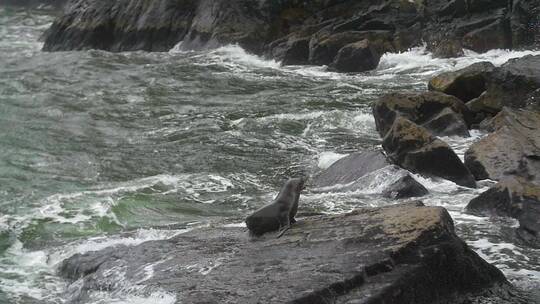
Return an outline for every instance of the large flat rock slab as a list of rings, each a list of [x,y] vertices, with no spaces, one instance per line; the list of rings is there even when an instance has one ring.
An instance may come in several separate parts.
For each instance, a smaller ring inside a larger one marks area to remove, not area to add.
[[[133,247],[119,246],[75,256],[64,261],[59,272],[68,279],[76,282],[72,284],[77,291],[72,294],[73,300],[79,303],[87,303],[92,292],[99,291],[115,292],[127,286],[136,286],[137,292],[151,292],[158,289],[175,294],[177,303],[461,303],[471,293],[499,290],[508,284],[500,271],[483,260],[455,235],[452,219],[444,208],[422,206],[418,203],[378,208],[359,209],[348,214],[318,216],[299,220],[283,237],[276,239],[274,234],[268,234],[260,238],[250,238],[243,227],[213,227],[197,229],[168,240],[147,242]]]

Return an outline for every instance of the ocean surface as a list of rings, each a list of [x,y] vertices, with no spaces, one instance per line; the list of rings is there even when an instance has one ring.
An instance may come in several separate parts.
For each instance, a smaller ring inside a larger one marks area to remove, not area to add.
[[[119,244],[136,244],[149,240],[164,239],[196,227],[210,224],[239,225],[248,213],[272,200],[287,177],[315,174],[350,152],[376,149],[380,144],[369,105],[382,94],[395,91],[424,91],[430,77],[444,71],[455,70],[476,62],[488,60],[499,66],[511,58],[539,52],[494,50],[484,54],[467,53],[466,57],[455,59],[435,59],[421,47],[399,54],[385,54],[377,71],[349,75],[329,72],[323,67],[289,66],[248,54],[238,46],[231,45],[212,50],[192,52],[181,51],[180,45],[165,53],[84,51],[51,53],[41,52],[40,38],[54,18],[45,12],[16,10],[0,6],[0,303],[65,303],[69,299],[66,282],[55,273],[59,263],[68,256]],[[530,297],[531,303],[540,302],[540,251],[521,246],[514,240],[513,229],[519,224],[513,219],[476,217],[462,213],[467,202],[493,183],[484,180],[476,190],[462,188],[449,181],[414,176],[432,192],[423,199],[424,204],[447,207],[456,223],[457,232],[476,252],[503,271],[509,280]],[[375,172],[375,177],[354,192],[340,193],[321,193],[308,188],[301,198],[299,215],[317,212],[338,213],[365,206],[382,206],[396,202],[381,198],[380,191],[392,180],[383,172]],[[165,293],[139,294],[136,288],[127,288],[120,293],[95,292],[92,303],[175,303],[175,296]],[[469,145],[485,135],[474,131],[472,138],[445,138],[461,157]]]

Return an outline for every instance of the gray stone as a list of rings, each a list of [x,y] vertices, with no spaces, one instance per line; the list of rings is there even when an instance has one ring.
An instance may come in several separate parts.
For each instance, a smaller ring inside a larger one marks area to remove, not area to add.
[[[177,303],[404,303],[462,303],[473,293],[494,293],[506,291],[510,286],[500,271],[482,259],[456,236],[450,214],[442,207],[424,207],[417,204],[410,204],[378,208],[360,209],[347,214],[312,217],[300,220],[280,240],[273,237],[250,239],[243,228],[200,228],[167,240],[146,242],[136,246],[120,246],[73,256],[64,261],[59,269],[59,273],[71,281],[78,279],[72,298],[78,303],[88,303],[88,294],[93,291],[114,293],[128,286],[137,286],[139,294],[162,290],[175,294]],[[152,276],[148,276],[144,269],[152,268]]]
[[[394,163],[410,171],[422,174],[441,177],[454,182],[459,185],[467,187],[475,188],[476,184],[474,178],[455,153],[447,144],[439,139],[435,138],[425,129],[402,117],[398,117],[394,122],[393,126],[384,138],[382,145],[388,156]]]

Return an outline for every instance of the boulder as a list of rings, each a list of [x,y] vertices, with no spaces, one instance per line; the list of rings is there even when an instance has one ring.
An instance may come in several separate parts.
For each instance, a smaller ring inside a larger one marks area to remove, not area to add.
[[[411,176],[409,172],[389,163],[389,162],[381,151],[370,151],[366,152],[354,153],[337,161],[328,168],[314,177],[312,184],[320,189],[314,189],[315,192],[354,192],[359,191],[367,193],[380,193],[385,197],[395,199],[424,196],[429,191]]]
[[[78,303],[87,303],[91,292],[118,294],[127,287],[137,286],[136,290],[130,289],[130,293],[148,294],[158,291],[172,293],[178,303],[413,303],[463,303],[475,295],[507,293],[513,289],[498,269],[485,261],[456,236],[452,220],[445,208],[421,206],[417,203],[379,208],[367,208],[340,215],[326,215],[301,219],[278,240],[273,236],[250,239],[242,227],[218,227],[198,228],[167,240],[150,241],[134,246],[121,245],[83,254],[77,254],[65,260],[59,268],[59,273],[71,282],[68,288]]]
[[[486,83],[488,75],[496,68],[491,62],[479,62],[462,69],[455,71],[445,72],[434,77],[429,82],[428,89],[432,91],[436,91],[457,97],[464,102],[467,102],[481,95],[486,89]]]
[[[463,48],[460,41],[456,40],[442,40],[433,50],[433,56],[436,58],[454,58],[464,56],[464,53]]]
[[[470,137],[470,132],[469,134],[468,128],[462,116],[459,115],[449,108],[445,108],[426,122],[421,125],[429,131],[434,135],[439,136],[451,136],[455,135],[465,137]]]
[[[348,32],[332,33],[323,32],[313,35],[310,42],[309,61],[311,64],[324,65],[329,65],[335,61],[339,51],[346,46],[366,39],[372,43],[371,47],[364,46],[360,48],[368,48],[375,53],[368,56],[376,58],[375,54],[379,54],[378,57],[385,52],[392,49],[391,44],[392,34],[388,31],[346,31]],[[346,59],[347,53],[341,55]],[[349,51],[355,48],[353,47],[349,47]],[[378,59],[376,61],[378,65]]]
[[[540,2],[533,0],[516,0],[512,2],[512,6],[510,16],[510,24],[512,35],[512,46],[518,47],[538,48],[540,45],[540,27],[537,25],[540,24]]]
[[[428,194],[429,192],[426,188],[415,179],[411,175],[407,174],[392,184],[383,191],[382,195],[387,198],[398,199],[416,197],[420,197]]]
[[[535,204],[527,204],[523,207],[523,211],[518,219],[520,227],[517,230],[518,236],[527,243],[530,247],[540,248],[540,204],[537,200]]]
[[[373,113],[375,120],[377,130],[382,137],[384,137],[397,117],[402,116],[418,124],[423,125],[436,135],[455,135],[468,136],[467,123],[470,119],[470,114],[468,109],[462,101],[452,96],[437,92],[425,92],[423,93],[391,93],[383,96],[373,105]],[[448,111],[440,112],[445,109],[449,109],[452,113]],[[443,124],[448,122],[448,126]]]
[[[517,110],[506,108],[485,125],[485,128],[494,132],[475,143],[465,152],[465,164],[477,180],[485,179],[500,180],[507,176],[519,176],[529,180],[540,181],[540,112],[524,110]]]
[[[339,50],[330,67],[335,70],[342,72],[361,72],[371,70],[377,68],[381,57],[381,54],[376,51],[371,42],[366,39],[364,40],[346,45]]]
[[[475,188],[476,184],[474,178],[455,153],[447,144],[439,139],[434,138],[427,130],[402,117],[397,117],[392,127],[384,138],[382,145],[388,156],[394,163],[410,171],[422,174],[441,177],[454,182],[459,185],[467,187]]]
[[[486,52],[492,49],[510,49],[512,46],[512,40],[509,21],[505,19],[500,19],[492,23],[468,33],[463,37],[462,42],[463,47],[481,53]]]
[[[487,79],[486,90],[483,94],[467,103],[470,110],[475,113],[485,113],[489,115],[496,115],[504,106],[516,108],[521,108],[526,106],[529,95],[540,88],[540,55],[535,56],[529,55],[520,58],[512,59],[500,67],[493,70]]]
[[[391,165],[382,151],[378,150],[372,151],[356,152],[338,160],[329,167],[314,177],[312,181],[312,184],[317,187],[328,187],[340,184],[343,185],[349,184],[370,173],[385,167]]]
[[[522,215],[527,205],[531,204],[540,206],[540,186],[532,183],[522,178],[515,178],[511,177],[504,179],[469,202],[466,208],[468,212],[476,214],[495,214],[501,216],[508,216],[519,219]],[[540,221],[539,216],[536,221]]]
[[[300,65],[308,63],[309,51],[309,45],[310,37],[305,38],[298,38],[288,39],[286,43],[283,48],[282,53],[278,55],[274,54],[274,58],[279,59],[283,65]],[[276,51],[274,48],[274,52]]]

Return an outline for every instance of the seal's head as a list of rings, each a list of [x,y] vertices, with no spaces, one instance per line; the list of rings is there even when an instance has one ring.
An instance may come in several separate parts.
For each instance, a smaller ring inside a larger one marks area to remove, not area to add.
[[[299,193],[300,192],[305,189],[305,184],[306,178],[302,177],[297,177],[299,178],[293,178],[288,180],[287,182],[287,186],[289,189]]]

